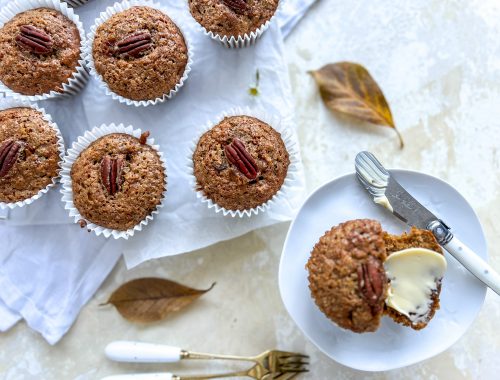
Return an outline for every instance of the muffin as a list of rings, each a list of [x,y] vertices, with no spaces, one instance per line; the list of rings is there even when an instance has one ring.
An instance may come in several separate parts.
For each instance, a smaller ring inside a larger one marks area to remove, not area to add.
[[[194,19],[209,32],[222,37],[235,38],[247,36],[256,31],[269,21],[274,15],[278,7],[279,0],[189,0],[189,5],[190,11]]]
[[[280,134],[269,125],[254,117],[241,115],[237,116],[226,117],[219,123],[202,135],[198,142],[193,155],[193,169],[197,184],[197,189],[206,197],[227,210],[247,210],[255,208],[269,201],[281,188],[285,180],[290,162],[289,155]]]
[[[388,315],[396,322],[417,330],[425,327],[432,318],[439,307],[442,273],[433,277],[433,288],[426,293],[425,307],[418,305],[416,309],[420,308],[422,315],[402,314],[406,311],[395,310],[390,301],[394,298],[395,292],[399,292],[391,281],[399,280],[385,266],[389,260],[389,256],[402,254],[411,259],[416,253],[412,248],[422,251],[431,259],[429,263],[434,264],[435,255],[443,262],[442,250],[431,232],[412,228],[409,234],[395,236],[383,231],[379,222],[367,219],[361,219],[346,222],[334,227],[323,235],[313,249],[306,267],[309,273],[309,286],[312,297],[319,308],[325,315],[339,326],[357,333],[377,331],[383,315]],[[421,287],[418,277],[414,286]],[[419,266],[418,261],[409,262],[413,265]],[[424,269],[433,269],[432,265]]]
[[[137,138],[125,133],[111,133],[103,136],[93,142],[81,152],[73,163],[70,171],[74,206],[85,220],[105,228],[121,231],[128,230],[139,224],[156,210],[162,201],[165,188],[165,181],[166,175],[162,161],[157,151],[146,143],[146,137]]]
[[[46,94],[52,91],[59,93],[64,91],[63,84],[68,84],[71,78],[78,74],[80,55],[80,34],[76,24],[57,10],[49,8],[36,8],[17,14],[0,29],[0,80],[3,84],[16,93],[29,96]]]
[[[171,94],[171,91],[177,90],[182,83],[188,62],[188,48],[182,32],[170,18],[160,10],[145,6],[134,6],[121,12],[114,14],[103,23],[97,27],[92,44],[92,57],[94,68],[111,91],[124,98],[136,101],[154,100]]]
[[[58,133],[49,123],[41,112],[35,109],[27,107],[16,107],[0,111],[0,203],[12,203],[26,200],[33,197],[53,183],[59,172],[61,156]]]
[[[409,248],[425,248],[443,255],[443,251],[433,234],[429,231],[412,228],[409,233],[405,233],[400,236],[392,235],[384,231],[383,237],[385,244],[388,258],[393,254]],[[425,327],[433,317],[435,313],[440,307],[441,280],[436,283],[436,288],[431,294],[430,304],[428,312],[419,319],[413,321],[407,316],[386,305],[385,308],[385,313],[398,323],[408,326],[416,330],[419,330]]]

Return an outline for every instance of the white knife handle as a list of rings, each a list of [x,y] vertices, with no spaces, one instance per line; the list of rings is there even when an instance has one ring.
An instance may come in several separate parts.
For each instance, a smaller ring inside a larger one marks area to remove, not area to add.
[[[500,275],[485,261],[481,258],[457,238],[454,236],[449,243],[445,244],[444,248],[452,255],[467,269],[476,277],[500,296]]]
[[[145,343],[129,341],[115,341],[107,345],[105,349],[105,353],[108,358],[114,361],[123,362],[150,363],[169,363],[181,361],[181,348],[171,346],[156,344]]]
[[[108,376],[101,379],[102,380],[173,380],[175,376],[171,373],[144,373],[142,374],[132,374],[114,375]]]

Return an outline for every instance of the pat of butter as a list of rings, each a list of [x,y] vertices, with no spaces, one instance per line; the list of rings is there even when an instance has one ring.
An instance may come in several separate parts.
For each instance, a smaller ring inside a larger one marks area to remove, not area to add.
[[[446,260],[443,255],[431,250],[420,248],[409,248],[391,254],[384,263],[384,267],[388,278],[390,282],[386,304],[406,316],[414,323],[426,321],[432,302],[432,293],[436,291],[439,283],[444,275],[447,265]]]
[[[390,211],[391,212],[393,212],[393,208],[388,199],[385,195],[377,197],[374,198],[374,202],[384,207]]]

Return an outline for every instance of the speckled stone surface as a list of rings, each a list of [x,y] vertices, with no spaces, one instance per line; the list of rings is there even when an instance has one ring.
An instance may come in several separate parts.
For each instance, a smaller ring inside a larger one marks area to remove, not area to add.
[[[490,263],[500,271],[500,145],[500,43],[500,8],[495,0],[422,1],[374,2],[365,0],[354,3],[341,0],[322,0],[311,11],[287,40],[286,49],[309,193],[328,179],[353,171],[353,157],[359,150],[370,149],[389,167],[420,170],[448,181],[459,190],[475,209],[482,223],[489,245]],[[104,358],[103,351],[106,344],[114,339],[132,339],[177,345],[190,349],[239,354],[254,354],[272,347],[302,351],[311,356],[311,373],[297,378],[306,380],[397,379],[497,379],[500,372],[500,347],[500,298],[489,291],[483,309],[467,333],[447,351],[427,361],[399,370],[373,374],[351,370],[330,360],[309,343],[287,314],[280,299],[277,278],[279,260],[288,225],[281,224],[187,255],[149,262],[129,272],[121,262],[83,311],[67,336],[56,347],[51,347],[39,336],[22,323],[0,337],[0,377],[7,379],[98,379],[108,374],[165,370],[165,365],[149,366],[115,364]],[[385,92],[407,145],[401,152],[394,131],[369,125],[358,125],[346,119],[334,116],[324,108],[312,79],[306,72],[327,63],[347,59],[360,62],[368,67]],[[98,306],[118,286],[126,280],[144,276],[163,276],[201,287],[217,282],[214,289],[182,313],[149,327],[136,326],[126,322],[111,308]],[[168,366],[175,372],[201,372],[205,364],[200,362]]]

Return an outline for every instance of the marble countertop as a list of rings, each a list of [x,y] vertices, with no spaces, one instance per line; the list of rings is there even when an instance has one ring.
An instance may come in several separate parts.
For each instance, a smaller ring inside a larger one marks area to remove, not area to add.
[[[340,0],[321,0],[309,13],[285,43],[309,193],[327,180],[352,171],[354,155],[361,150],[372,150],[388,167],[418,170],[440,177],[455,186],[473,206],[479,216],[489,244],[490,263],[500,271],[500,226],[500,79],[500,6],[494,1],[405,1],[370,6],[371,1],[347,2]],[[0,377],[6,379],[97,379],[109,374],[161,370],[166,370],[164,366],[123,365],[108,361],[103,354],[104,346],[112,340],[123,339],[165,343],[199,351],[252,355],[272,347],[304,352],[311,356],[311,372],[302,379],[429,379],[498,379],[500,344],[500,299],[489,290],[483,309],[467,333],[451,348],[430,360],[399,370],[373,374],[352,370],[333,362],[308,342],[288,315],[280,299],[277,280],[279,260],[288,224],[279,224],[190,254],[148,262],[128,272],[121,261],[92,300],[86,306],[65,338],[53,348],[22,322],[0,337]],[[398,126],[406,142],[406,147],[400,151],[394,132],[387,128],[360,124],[332,115],[321,103],[315,84],[307,71],[340,60],[356,61],[365,65],[379,82],[389,100]],[[112,307],[100,306],[114,289],[127,280],[145,276],[159,276],[202,287],[218,282],[214,289],[184,311],[152,326],[138,326],[123,320]],[[181,363],[167,368],[178,373],[200,372],[206,369],[202,363]],[[222,368],[211,364],[210,371]]]

